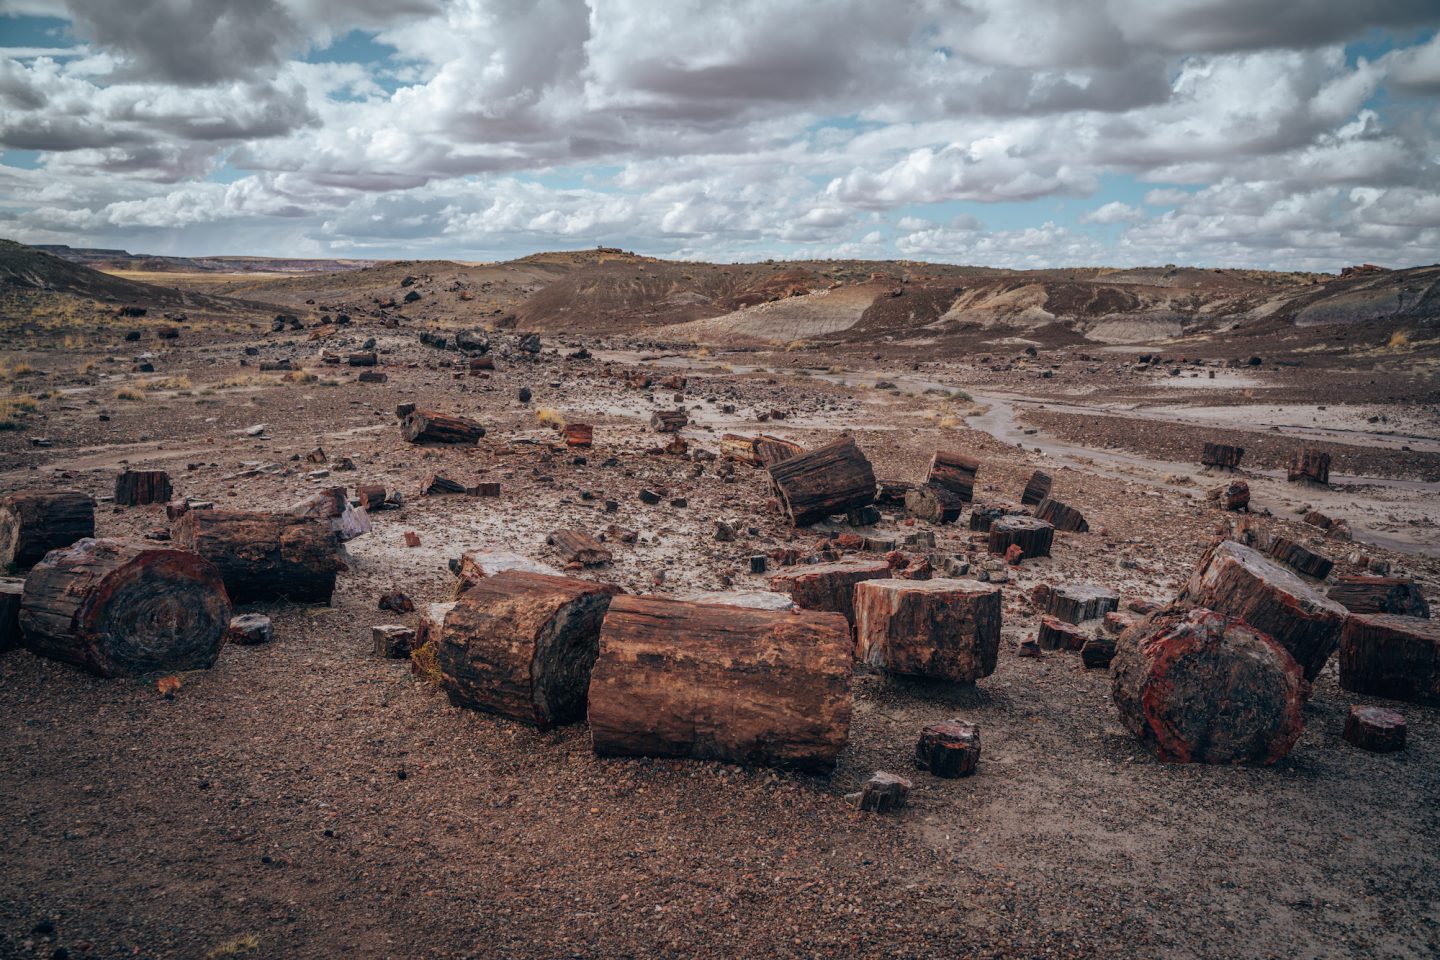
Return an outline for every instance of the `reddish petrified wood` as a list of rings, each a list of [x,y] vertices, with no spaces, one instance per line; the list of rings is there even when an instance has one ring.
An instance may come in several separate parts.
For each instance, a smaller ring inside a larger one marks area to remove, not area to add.
[[[0,578],[0,652],[20,646],[19,614],[24,581],[19,578]]]
[[[1070,584],[1058,586],[1043,583],[1036,586],[1031,595],[1036,605],[1041,611],[1073,624],[1104,617],[1108,613],[1119,609],[1119,594],[1112,589],[1094,584]]]
[[[1202,465],[1222,467],[1232,469],[1238,468],[1244,453],[1244,447],[1215,443],[1205,443],[1202,452],[1201,461]]]
[[[1022,506],[1032,506],[1037,505],[1049,497],[1052,485],[1052,478],[1046,473],[1036,470],[1029,479],[1022,493],[1021,502]]]
[[[1385,613],[1413,617],[1430,618],[1430,609],[1416,581],[1397,578],[1366,576],[1341,576],[1336,584],[1329,589],[1328,597],[1344,606],[1353,613]]]
[[[938,524],[956,522],[963,512],[965,501],[959,494],[948,488],[932,483],[928,483],[913,488],[906,493],[904,499],[906,514],[911,517]]]
[[[855,585],[863,581],[889,578],[892,574],[889,562],[882,560],[849,560],[823,564],[803,565],[779,571],[769,578],[770,590],[789,594],[796,604],[803,609],[841,613],[852,625],[855,619],[854,592]]]
[[[923,581],[885,579],[864,581],[855,586],[855,623],[859,658],[891,674],[937,678],[957,682],[973,682],[994,672],[997,659],[1001,625],[1002,597],[1000,587],[966,579],[934,579]]]
[[[1037,633],[1037,643],[1042,650],[1066,650],[1077,651],[1082,649],[1090,637],[1089,633],[1074,624],[1050,615],[1042,615]]]
[[[226,589],[235,603],[283,598],[304,602],[330,602],[338,572],[345,569],[328,522],[318,518],[211,510],[191,510],[174,523],[172,534],[178,547],[194,551],[216,565],[225,583]]]
[[[1340,685],[1347,690],[1365,694],[1432,705],[1440,705],[1440,621],[1386,614],[1354,614],[1347,619],[1340,646]]]
[[[669,433],[674,433],[679,431],[689,423],[688,415],[683,409],[670,411],[657,411],[651,415],[651,428],[658,432]]]
[[[9,494],[0,500],[0,565],[25,569],[38,562],[51,550],[68,546],[95,533],[94,502],[89,495],[75,491],[40,492],[29,491]]]
[[[767,468],[800,455],[806,451],[800,444],[780,438],[767,435],[761,435],[754,440],[754,450],[756,461],[759,465]]]
[[[1049,522],[1056,530],[1083,533],[1088,532],[1089,528],[1086,519],[1080,511],[1060,501],[1048,498],[1035,507],[1035,518]]]
[[[567,423],[562,431],[566,445],[573,448],[587,448],[593,446],[593,439],[594,429],[593,425],[584,423]]]
[[[1053,540],[1054,528],[1050,523],[1033,517],[1023,516],[1006,516],[993,522],[989,531],[988,548],[990,553],[1004,556],[1011,545],[1017,545],[1022,549],[1024,559],[1032,559],[1049,556]]]
[[[430,410],[416,409],[408,414],[402,422],[402,437],[410,443],[475,444],[485,435],[485,428],[475,421]]]
[[[578,563],[584,566],[596,566],[609,563],[614,559],[611,551],[589,534],[577,529],[566,529],[553,532],[547,537],[547,542],[555,548],[558,555],[567,563]]]
[[[216,660],[231,618],[231,605],[217,568],[196,554],[180,550],[143,548],[115,540],[86,538],[67,548],[53,552],[33,568],[25,581],[19,618],[25,645],[37,654],[74,664],[105,677],[136,676],[159,671],[178,671],[209,668]]]
[[[1302,709],[1310,691],[1299,666],[1283,647],[1245,622],[1205,609],[1163,611],[1120,636],[1112,668],[1112,695],[1122,723],[1162,760],[1176,762],[1271,764],[1287,754],[1303,731]]]
[[[1268,550],[1269,555],[1299,573],[1318,579],[1324,579],[1333,568],[1333,560],[1314,552],[1297,542],[1284,537],[1276,536],[1271,539]]]
[[[977,767],[981,751],[980,733],[977,725],[956,720],[928,725],[923,728],[916,749],[916,765],[937,776],[944,778],[956,778],[973,774]]]
[[[116,476],[114,488],[114,504],[125,506],[156,504],[170,501],[172,494],[172,486],[167,472],[162,470],[135,471],[127,470]]]
[[[454,704],[498,714],[543,728],[582,720],[602,622],[613,597],[623,591],[614,585],[508,570],[475,582],[444,617],[436,653],[442,684]]]
[[[1295,452],[1287,472],[1287,479],[1291,482],[1304,482],[1319,485],[1328,485],[1331,456],[1328,452],[1313,448],[1306,447]]]
[[[845,619],[835,613],[771,611],[664,599],[621,596],[614,600],[605,619],[589,694],[589,719],[595,751],[601,755],[635,755],[705,759],[828,772],[847,741],[851,710],[851,643]]]
[[[794,526],[807,525],[873,502],[876,492],[875,476],[870,463],[850,436],[769,466],[769,473],[785,512]]]
[[[980,463],[977,459],[956,451],[943,451],[937,450],[933,456],[927,472],[927,484],[944,488],[952,492],[964,503],[973,500],[973,489]]]
[[[1341,628],[1348,614],[1342,606],[1324,597],[1292,573],[1270,561],[1251,548],[1232,541],[1220,541],[1208,550],[1176,602],[1183,606],[1206,607],[1229,616],[1238,617],[1274,639],[1299,661],[1307,680],[1313,681],[1339,644]]]
[[[1223,510],[1235,512],[1241,512],[1248,511],[1250,498],[1250,490],[1247,482],[1239,479],[1234,479],[1208,490],[1207,498],[1218,502]]]
[[[1356,747],[1373,752],[1394,752],[1403,749],[1406,742],[1407,726],[1404,716],[1393,710],[1372,706],[1352,705],[1349,709],[1343,732],[1344,739]]]
[[[356,492],[362,508],[368,511],[373,511],[383,509],[387,499],[387,492],[385,486],[378,484],[367,484],[358,486]]]

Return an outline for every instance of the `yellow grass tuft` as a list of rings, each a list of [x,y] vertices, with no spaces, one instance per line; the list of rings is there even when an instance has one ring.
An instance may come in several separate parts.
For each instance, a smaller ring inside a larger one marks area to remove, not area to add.
[[[115,391],[114,395],[115,399],[120,400],[136,401],[144,399],[144,391],[131,386],[122,387]]]
[[[552,408],[542,407],[536,411],[538,421],[543,425],[549,426],[557,430],[563,429],[566,421],[561,413],[557,410]]]
[[[301,368],[287,372],[283,376],[284,383],[303,384],[318,382],[319,378],[318,375],[307,369]]]
[[[142,389],[148,391],[171,390],[189,390],[194,385],[188,376],[180,375],[157,378],[145,381],[141,385]]]

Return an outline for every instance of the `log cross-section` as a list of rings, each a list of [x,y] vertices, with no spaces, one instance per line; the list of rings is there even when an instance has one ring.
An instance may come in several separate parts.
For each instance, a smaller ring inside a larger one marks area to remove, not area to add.
[[[40,492],[28,491],[9,494],[0,500],[0,565],[25,569],[38,562],[51,550],[65,547],[95,534],[94,502],[89,495],[75,491]]]
[[[996,667],[1001,627],[1002,594],[999,587],[973,580],[939,578],[923,581],[896,579],[868,580],[855,585],[855,620],[859,659],[892,674],[925,677],[968,683],[990,675]]]
[[[768,469],[786,514],[793,525],[804,526],[873,502],[876,492],[876,479],[871,465],[852,437],[847,437],[772,465]]]

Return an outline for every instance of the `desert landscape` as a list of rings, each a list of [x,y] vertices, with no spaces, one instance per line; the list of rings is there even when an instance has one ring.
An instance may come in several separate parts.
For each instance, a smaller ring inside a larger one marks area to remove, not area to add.
[[[5,859],[0,954],[19,957],[1433,956],[1440,947],[1440,644],[1428,612],[1440,597],[1440,267],[1348,269],[1337,275],[1183,268],[1005,270],[902,261],[679,262],[603,248],[496,262],[182,259],[6,242],[0,250],[5,379],[0,540],[10,564],[0,674]]]

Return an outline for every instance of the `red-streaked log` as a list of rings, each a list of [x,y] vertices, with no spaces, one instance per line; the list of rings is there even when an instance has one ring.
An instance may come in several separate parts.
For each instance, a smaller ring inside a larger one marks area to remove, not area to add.
[[[1090,638],[1089,633],[1072,623],[1048,614],[1042,615],[1037,633],[1037,643],[1042,650],[1065,650],[1076,651],[1081,650]]]
[[[9,494],[0,500],[0,566],[13,566],[20,569],[28,568],[38,562],[51,550],[66,547],[95,533],[94,502],[89,495],[76,491],[26,491]]]
[[[1029,479],[1022,493],[1021,506],[1033,506],[1037,505],[1049,497],[1052,485],[1052,477],[1046,473],[1036,470]]]
[[[981,752],[980,732],[977,725],[957,720],[927,725],[923,728],[916,749],[916,765],[936,776],[944,778],[956,778],[972,774],[976,771]]]
[[[1288,482],[1303,482],[1318,485],[1328,485],[1331,455],[1327,452],[1315,448],[1305,447],[1295,452],[1287,472]]]
[[[1035,507],[1035,517],[1049,523],[1058,531],[1084,533],[1089,531],[1088,524],[1083,514],[1073,507],[1060,501],[1048,498]]]
[[[993,522],[989,530],[988,549],[990,553],[1004,556],[1012,545],[1018,545],[1022,551],[1022,558],[1026,560],[1049,556],[1053,540],[1054,528],[1050,523],[1033,517],[1023,516],[1006,516]]]
[[[1340,646],[1340,686],[1353,692],[1425,704],[1440,706],[1440,621],[1387,614],[1356,614],[1347,618]]]
[[[855,624],[859,659],[891,674],[934,678],[969,684],[994,672],[999,648],[1002,599],[1000,587],[966,579],[936,579],[924,580],[886,579],[864,581],[855,586]]]
[[[1284,537],[1276,536],[1270,540],[1268,552],[1270,556],[1297,572],[1310,577],[1323,580],[1329,573],[1334,565],[1331,559],[1310,550],[1298,542]]]
[[[875,476],[870,463],[851,437],[847,437],[770,466],[769,472],[786,514],[794,526],[804,526],[873,502],[876,491]]]
[[[1405,717],[1396,711],[1374,706],[1352,705],[1349,709],[1343,732],[1344,739],[1356,747],[1369,751],[1382,753],[1399,751],[1405,747],[1407,728]]]
[[[590,448],[593,444],[594,428],[592,424],[582,423],[571,423],[567,422],[562,432],[567,446],[573,448]]]
[[[978,459],[957,451],[949,451],[937,450],[932,457],[927,471],[927,483],[943,487],[953,493],[965,502],[973,501],[973,490],[980,463]]]
[[[756,461],[759,465],[767,468],[803,454],[805,450],[800,444],[780,438],[767,435],[760,435],[754,441],[754,450]]]

